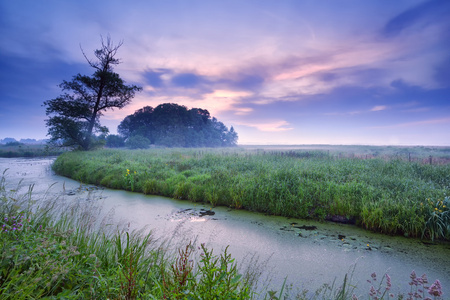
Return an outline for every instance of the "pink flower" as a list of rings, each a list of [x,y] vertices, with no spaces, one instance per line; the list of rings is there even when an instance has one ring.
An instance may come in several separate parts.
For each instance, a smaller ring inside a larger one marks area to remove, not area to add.
[[[386,290],[390,290],[391,286],[392,288],[391,279],[390,277],[387,273],[386,276],[386,283],[387,287],[386,285]]]
[[[436,280],[430,287],[428,290],[428,293],[433,296],[438,297],[442,296],[443,292],[442,293],[442,288],[441,284],[439,280]]]
[[[372,285],[369,293],[369,297],[370,296],[372,297],[376,295],[376,291],[374,287]]]

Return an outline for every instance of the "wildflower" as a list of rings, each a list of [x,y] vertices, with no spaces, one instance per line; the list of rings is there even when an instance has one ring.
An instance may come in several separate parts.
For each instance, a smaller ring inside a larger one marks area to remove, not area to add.
[[[376,295],[376,291],[374,287],[372,285],[369,293],[369,297],[370,296],[372,297]]]
[[[433,296],[435,297],[439,297],[442,296],[443,292],[442,293],[442,288],[441,284],[439,280],[436,280],[430,287],[428,290],[428,293]]]
[[[391,281],[391,279],[389,275],[387,273],[386,276],[386,290],[390,290],[391,286],[392,286]]]
[[[413,270],[410,276],[411,280],[411,282],[408,282],[410,283],[408,284],[412,286],[413,285],[417,286],[418,285],[417,276],[414,270]]]

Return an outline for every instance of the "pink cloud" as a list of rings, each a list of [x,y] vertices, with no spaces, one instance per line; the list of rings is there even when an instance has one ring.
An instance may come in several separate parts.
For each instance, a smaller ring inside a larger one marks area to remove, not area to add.
[[[379,111],[386,110],[387,108],[387,106],[381,105],[380,106],[376,106],[371,109],[370,111]]]

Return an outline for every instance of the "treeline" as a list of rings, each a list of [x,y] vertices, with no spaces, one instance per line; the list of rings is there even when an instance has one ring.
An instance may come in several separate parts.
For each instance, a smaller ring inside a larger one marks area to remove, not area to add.
[[[188,109],[184,106],[171,103],[163,103],[154,108],[150,106],[146,106],[138,110],[134,113],[125,117],[118,127],[119,136],[112,135],[107,138],[107,146],[112,147],[118,147],[122,146],[125,140],[127,146],[131,148],[146,148],[151,145],[170,147],[227,147],[236,146],[238,136],[233,127],[229,129],[221,122],[211,116],[208,110],[197,108]]]
[[[25,144],[18,142],[11,142],[4,145],[0,145],[0,157],[6,158],[21,157],[36,157],[55,156],[59,155],[67,151],[67,149],[60,147],[55,148],[48,145],[42,144]]]

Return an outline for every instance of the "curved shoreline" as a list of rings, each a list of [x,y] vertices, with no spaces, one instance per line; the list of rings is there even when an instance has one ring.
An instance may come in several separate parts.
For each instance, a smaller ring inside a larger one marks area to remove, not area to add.
[[[58,157],[53,166],[55,173],[80,181],[107,187],[206,203],[216,206],[223,206],[301,219],[332,220],[355,223],[362,228],[391,235],[403,235],[411,237],[421,237],[424,231],[427,238],[449,239],[450,232],[444,232],[439,236],[433,236],[427,222],[436,209],[449,211],[442,199],[449,201],[450,174],[450,165],[433,166],[397,161],[341,159],[337,160],[330,159],[320,152],[309,154],[307,158],[295,156],[262,155],[243,151],[222,152],[218,150],[199,151],[193,150],[168,150],[154,149],[133,151],[111,150],[66,153]]]

